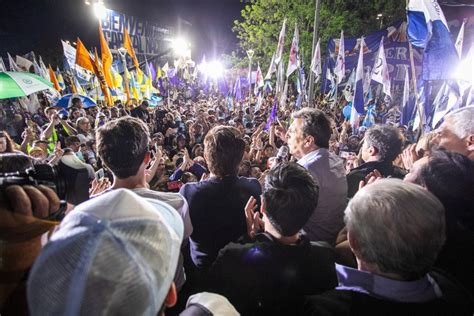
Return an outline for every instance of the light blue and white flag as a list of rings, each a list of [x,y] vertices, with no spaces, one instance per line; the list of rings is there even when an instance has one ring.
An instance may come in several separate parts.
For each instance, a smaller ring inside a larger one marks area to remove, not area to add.
[[[456,50],[451,38],[447,22],[440,6],[436,0],[410,0],[407,9],[407,14],[408,24],[407,33],[410,41],[415,47],[424,48],[423,67],[423,80],[438,80],[453,79],[454,75],[452,70],[459,60]]]
[[[464,32],[466,21],[466,19],[464,19],[464,20],[459,31],[455,44],[455,47],[458,54],[459,58],[462,58],[463,45],[464,39]]]
[[[339,42],[339,47],[336,61],[334,69],[334,74],[336,78],[336,84],[340,84],[343,80],[345,76],[345,54],[344,35],[342,29],[341,32],[341,36]]]
[[[386,95],[391,96],[391,84],[389,75],[389,71],[385,55],[383,41],[384,39],[383,36],[380,42],[379,48],[372,71],[371,79],[383,85],[383,91]]]
[[[357,129],[359,126],[359,115],[364,114],[364,93],[363,89],[364,77],[364,68],[363,61],[364,47],[365,43],[362,37],[360,43],[360,48],[357,67],[356,70],[355,80],[354,97],[350,121],[353,128]]]
[[[460,94],[459,87],[456,82],[450,81],[444,82],[435,99],[433,103],[434,112],[431,125],[434,130],[444,117],[447,114],[453,110],[459,108],[462,103],[462,99]]]

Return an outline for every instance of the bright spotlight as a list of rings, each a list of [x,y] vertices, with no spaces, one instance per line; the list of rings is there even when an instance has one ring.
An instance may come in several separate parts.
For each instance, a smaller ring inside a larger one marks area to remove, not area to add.
[[[93,4],[93,10],[95,15],[98,19],[102,19],[105,18],[106,14],[106,8],[103,2],[97,2]]]
[[[186,56],[190,55],[190,46],[188,42],[185,39],[181,38],[177,38],[172,41],[172,47],[176,55],[181,56]]]
[[[466,82],[470,84],[474,84],[474,73],[472,70],[472,64],[474,61],[474,48],[471,48],[469,52],[465,58],[460,62],[455,72],[454,76],[457,80],[461,80]]]
[[[207,67],[206,71],[209,76],[210,77],[216,79],[214,78],[218,78],[222,76],[224,72],[224,68],[221,62],[217,61],[211,61],[207,66]]]

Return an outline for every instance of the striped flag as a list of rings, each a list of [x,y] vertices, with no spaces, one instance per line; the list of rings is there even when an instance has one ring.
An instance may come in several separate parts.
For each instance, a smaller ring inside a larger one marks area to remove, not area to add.
[[[360,49],[358,58],[358,62],[356,70],[355,80],[354,95],[350,121],[353,128],[359,128],[359,115],[364,113],[364,93],[363,89],[364,71],[363,59],[364,49],[364,40],[365,39],[361,38],[360,45]]]
[[[297,25],[295,22],[295,29],[291,47],[290,52],[289,59],[286,76],[288,77],[298,68],[299,50],[299,35]]]
[[[317,83],[319,80],[321,76],[322,71],[321,64],[321,60],[320,43],[320,39],[318,39],[312,60],[311,65],[311,70],[315,75],[315,79],[314,83]]]
[[[336,63],[334,69],[334,74],[336,78],[336,84],[340,84],[343,80],[345,76],[345,54],[344,35],[342,29],[341,31],[341,35],[339,43],[339,47],[337,57]]]
[[[275,53],[275,64],[279,64],[282,58],[284,46],[286,29],[286,18],[283,22],[282,28],[280,32],[278,42],[277,49]]]
[[[389,76],[389,71],[385,55],[383,41],[384,39],[383,36],[380,42],[379,48],[372,72],[371,79],[383,85],[383,91],[386,95],[391,96],[391,84]]]

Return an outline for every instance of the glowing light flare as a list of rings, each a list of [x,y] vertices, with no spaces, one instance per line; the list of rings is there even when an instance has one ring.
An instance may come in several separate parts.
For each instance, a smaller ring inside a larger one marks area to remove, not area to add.
[[[190,44],[183,38],[177,38],[173,40],[172,41],[172,47],[176,55],[181,56],[189,56],[190,54]]]
[[[198,65],[198,70],[202,73],[211,78],[215,79],[219,78],[223,76],[225,71],[224,67],[220,61],[215,60],[208,63],[206,62],[202,63]]]
[[[471,85],[474,84],[474,72],[473,68],[474,60],[474,49],[470,49],[470,50],[466,57],[462,60],[461,61],[455,71],[454,76],[456,79],[464,81],[470,83]]]
[[[100,1],[95,3],[94,2],[93,7],[94,14],[98,19],[102,19],[105,18],[106,14],[106,10],[107,10],[103,2]]]

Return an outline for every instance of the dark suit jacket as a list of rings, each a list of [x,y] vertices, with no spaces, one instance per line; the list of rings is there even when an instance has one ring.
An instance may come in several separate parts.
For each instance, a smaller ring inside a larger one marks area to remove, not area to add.
[[[210,284],[206,290],[215,292],[224,295],[242,315],[292,315],[299,300],[310,293],[319,293],[334,288],[337,284],[334,260],[334,249],[324,242],[311,242],[303,235],[297,245],[284,245],[275,240],[270,234],[258,234],[254,242],[243,244],[231,243],[221,250],[217,259],[209,271]]]
[[[350,173],[347,175],[348,189],[348,197],[352,198],[358,190],[360,181],[365,179],[368,174],[376,169],[381,173],[384,178],[390,176],[396,178],[403,179],[406,174],[406,172],[391,163],[374,161],[365,163],[356,168],[352,169]]]
[[[214,177],[206,181],[195,183],[188,183],[183,186],[180,191],[187,201],[189,206],[189,212],[193,228],[193,232],[190,237],[190,243],[191,257],[193,262],[196,267],[206,269],[213,263],[220,249],[230,242],[236,242],[243,235],[247,233],[244,208],[250,196],[254,196],[259,202],[261,191],[261,187],[257,179],[231,176],[221,179]]]
[[[458,284],[452,281],[443,274],[431,271],[430,274],[435,280],[439,286],[443,296],[431,301],[420,303],[409,303],[390,301],[386,299],[374,297],[364,293],[348,290],[332,290],[322,294],[308,297],[305,303],[300,306],[301,310],[293,315],[382,315],[386,316],[393,315],[468,315],[472,316],[473,311],[473,303],[472,298],[467,291]]]

